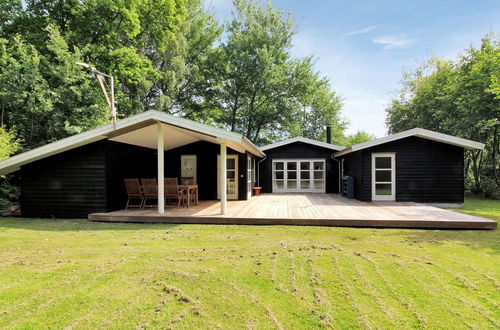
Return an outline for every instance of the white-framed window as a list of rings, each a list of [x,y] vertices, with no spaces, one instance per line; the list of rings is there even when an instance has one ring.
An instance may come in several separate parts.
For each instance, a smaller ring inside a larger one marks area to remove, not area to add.
[[[372,153],[372,201],[395,201],[396,185],[395,153]]]
[[[181,155],[181,180],[180,184],[197,184],[197,156],[195,155]]]
[[[272,174],[273,192],[325,192],[325,159],[274,159],[272,165]]]
[[[227,199],[238,199],[238,155],[228,154],[226,157],[226,189]],[[220,154],[217,157],[217,190],[218,198],[220,198],[220,179],[219,174]]]

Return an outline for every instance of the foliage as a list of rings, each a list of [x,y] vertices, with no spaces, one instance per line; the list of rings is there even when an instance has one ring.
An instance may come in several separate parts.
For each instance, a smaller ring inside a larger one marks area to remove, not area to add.
[[[265,143],[289,135],[300,135],[317,138],[324,129],[324,125],[338,120],[341,105],[339,99],[331,89],[327,81],[314,71],[311,58],[291,58],[290,51],[292,44],[292,38],[296,31],[293,18],[281,11],[273,9],[270,2],[264,7],[252,1],[238,0],[234,2],[236,9],[226,31],[227,36],[215,53],[213,60],[216,73],[217,89],[213,99],[217,108],[221,109],[221,122],[230,129],[244,134],[257,143]]]
[[[499,130],[500,122],[500,99],[498,95],[498,81],[500,77],[500,41],[496,35],[484,37],[479,49],[469,47],[457,63],[432,58],[414,72],[405,74],[403,78],[401,90],[399,96],[393,99],[387,110],[387,125],[392,133],[415,127],[421,127],[486,143],[485,151],[466,151],[466,171],[471,177],[473,183],[470,188],[474,192],[486,193],[491,196],[498,193],[500,187],[499,162],[500,144],[500,134]]]
[[[47,52],[45,56],[39,53],[34,46],[27,44],[19,35],[10,40],[0,39],[0,87],[1,125],[8,127],[15,127],[18,135],[22,142],[23,149],[30,149],[94,127],[105,122],[109,116],[106,107],[101,104],[96,104],[96,99],[101,99],[99,90],[95,88],[95,80],[74,63],[82,60],[78,48],[73,53],[69,52],[67,44],[55,27],[48,27]]]
[[[108,121],[107,106],[93,77],[74,63],[78,61],[88,63],[115,77],[116,102],[119,116],[126,116],[152,109],[162,111],[238,131],[259,143],[299,135],[321,140],[326,123],[334,126],[334,136],[342,137],[347,123],[340,117],[341,101],[327,80],[314,70],[312,57],[300,58],[291,57],[292,38],[296,31],[293,16],[274,9],[270,2],[264,7],[252,0],[236,0],[233,19],[223,28],[205,8],[203,0],[92,0],[80,1],[26,0],[24,9],[20,0],[6,0],[1,4],[0,27],[1,48],[0,79],[0,101],[2,108],[2,124],[16,129],[23,142],[23,151],[96,126]]]
[[[16,138],[16,136],[14,132],[5,130],[5,128],[1,127],[0,128],[0,161],[4,160],[10,157],[10,155],[14,154],[20,147],[19,142]]]
[[[362,130],[361,130],[354,133],[346,136],[344,140],[343,146],[348,147],[352,146],[353,145],[365,142],[375,139],[375,136],[366,132]]]
[[[207,101],[213,95],[212,78],[211,59],[215,51],[212,46],[221,35],[222,29],[212,15],[204,10],[201,0],[189,0],[186,2],[187,8],[186,18],[179,26],[174,38],[170,40],[165,50],[159,54],[156,60],[161,68],[159,72],[161,76],[159,83],[153,94],[158,96],[152,106],[154,109],[213,124],[215,118],[213,106]]]
[[[8,131],[4,128],[0,126],[0,161],[4,160],[8,158],[13,154],[20,148],[20,144],[16,137],[15,133],[12,131]],[[18,197],[18,193],[17,188],[10,185],[8,179],[0,175],[0,210],[2,210],[10,205],[10,200],[16,199]]]
[[[167,47],[167,43],[173,38],[177,27],[184,17],[184,0],[133,0],[127,1],[111,0],[77,1],[32,0],[27,2],[25,13],[17,19],[7,31],[9,35],[16,34],[24,35],[28,43],[35,45],[41,54],[45,54],[44,41],[47,37],[46,26],[53,26],[58,29],[70,48],[77,48],[81,50],[83,62],[88,62],[99,69],[116,77],[117,91],[117,106],[123,116],[149,109],[149,103],[144,102],[160,76],[151,57]]]

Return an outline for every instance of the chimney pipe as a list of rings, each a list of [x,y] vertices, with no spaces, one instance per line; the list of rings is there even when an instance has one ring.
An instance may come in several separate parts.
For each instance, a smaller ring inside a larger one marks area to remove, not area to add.
[[[326,125],[326,142],[330,144],[332,143],[332,138],[331,125]]]

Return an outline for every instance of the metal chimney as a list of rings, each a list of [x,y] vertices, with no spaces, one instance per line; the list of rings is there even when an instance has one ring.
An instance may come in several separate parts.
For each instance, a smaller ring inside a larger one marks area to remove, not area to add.
[[[326,142],[330,144],[332,143],[332,136],[331,125],[326,125]]]

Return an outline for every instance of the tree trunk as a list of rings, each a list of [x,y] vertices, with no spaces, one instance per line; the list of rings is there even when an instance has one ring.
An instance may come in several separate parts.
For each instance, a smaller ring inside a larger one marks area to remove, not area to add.
[[[497,156],[498,146],[499,140],[498,133],[499,135],[498,128],[498,123],[494,128],[493,142],[491,154],[493,169],[493,176],[496,184],[499,185],[500,181],[498,175],[498,164],[496,160]]]
[[[247,137],[251,135],[252,127],[252,117],[255,116],[255,103],[257,91],[255,89],[252,95],[249,106],[248,120],[246,132],[246,134],[245,134]]]
[[[474,193],[478,193],[480,190],[479,168],[478,164],[478,160],[480,153],[480,151],[471,151],[471,155],[472,163],[471,161],[473,175],[474,179]]]
[[[236,116],[238,108],[239,97],[239,93],[237,93],[235,99],[234,104],[232,108],[231,115],[231,120],[230,125],[231,127],[231,131],[235,131],[236,120]]]
[[[253,140],[251,141],[258,141],[258,137],[260,133],[262,127],[261,123],[258,123],[256,127],[255,133],[253,137]]]
[[[5,102],[2,102],[2,108],[0,118],[0,128],[3,128],[4,126],[4,120],[5,106]]]

